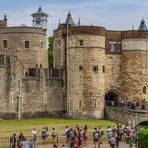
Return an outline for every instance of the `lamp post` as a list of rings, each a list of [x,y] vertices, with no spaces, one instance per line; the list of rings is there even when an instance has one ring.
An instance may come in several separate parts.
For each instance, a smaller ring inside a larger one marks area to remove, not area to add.
[[[19,81],[19,89],[18,102],[18,120],[21,120],[21,87],[22,83],[20,79]]]

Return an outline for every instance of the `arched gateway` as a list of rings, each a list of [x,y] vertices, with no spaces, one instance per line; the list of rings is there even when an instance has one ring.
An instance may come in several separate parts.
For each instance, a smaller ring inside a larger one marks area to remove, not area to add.
[[[110,90],[106,92],[105,95],[105,106],[117,106],[118,105],[118,101],[120,96],[120,93],[118,91],[114,90]]]

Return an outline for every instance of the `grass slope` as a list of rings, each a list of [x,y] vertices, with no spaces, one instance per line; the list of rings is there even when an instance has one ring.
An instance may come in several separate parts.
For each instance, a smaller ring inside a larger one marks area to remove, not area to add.
[[[70,127],[75,128],[76,124],[78,124],[82,129],[86,124],[88,127],[90,132],[91,131],[92,131],[94,127],[98,128],[99,127],[103,127],[101,128],[105,129],[109,126],[113,127],[115,124],[115,122],[107,120],[73,120],[57,119],[44,118],[40,119],[28,119],[19,121],[17,120],[6,120],[0,121],[0,137],[8,137],[14,133],[18,134],[17,135],[22,131],[25,136],[31,136],[31,132],[32,128],[36,128],[36,129],[40,130],[39,135],[43,127],[48,127],[49,131],[54,127],[58,132],[59,133],[63,134],[66,125],[68,125]]]

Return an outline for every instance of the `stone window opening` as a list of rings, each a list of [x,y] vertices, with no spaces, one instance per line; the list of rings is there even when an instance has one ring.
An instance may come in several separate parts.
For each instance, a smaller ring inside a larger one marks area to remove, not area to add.
[[[93,68],[93,70],[96,74],[98,71],[98,66],[94,65]]]
[[[81,64],[79,67],[79,71],[83,71],[83,66]]]
[[[118,46],[117,49],[118,47],[118,52],[121,52],[121,42],[118,42]]]
[[[105,73],[105,66],[103,64],[102,68],[102,72]]]
[[[28,41],[24,41],[24,46],[25,48],[29,48],[30,46],[30,42]]]
[[[144,86],[143,89],[143,94],[146,94],[146,86]]]
[[[8,41],[7,40],[3,40],[3,46],[4,48],[8,48]]]
[[[82,46],[83,48],[84,42],[83,40],[79,40],[79,44],[81,48]]]
[[[109,50],[113,52],[117,51],[116,50],[116,46],[118,44],[114,41],[109,41]]]
[[[42,40],[40,44],[42,50],[43,48],[44,50],[44,42]]]
[[[40,24],[41,23],[41,19],[39,18],[36,19],[36,24]]]
[[[81,110],[81,99],[79,103],[79,107]]]
[[[0,55],[0,65],[4,65],[5,63],[5,56],[4,55]]]

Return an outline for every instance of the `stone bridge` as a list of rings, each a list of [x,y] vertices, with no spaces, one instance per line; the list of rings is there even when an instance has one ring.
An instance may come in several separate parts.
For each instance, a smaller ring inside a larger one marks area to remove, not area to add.
[[[121,108],[117,107],[106,106],[105,109],[105,119],[116,120],[114,121],[128,123],[129,120],[134,121],[135,121],[136,124],[140,124],[144,122],[148,122],[148,111],[146,110],[134,110],[125,108]]]

